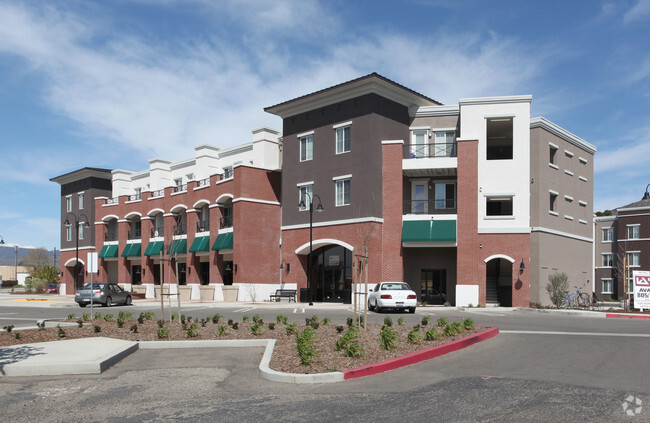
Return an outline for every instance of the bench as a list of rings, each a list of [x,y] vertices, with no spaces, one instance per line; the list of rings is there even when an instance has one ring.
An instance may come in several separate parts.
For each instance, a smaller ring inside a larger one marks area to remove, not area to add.
[[[296,302],[296,300],[297,290],[279,289],[277,290],[276,290],[274,294],[270,294],[270,301],[281,301],[282,298],[288,298],[290,303],[291,301],[295,302]]]

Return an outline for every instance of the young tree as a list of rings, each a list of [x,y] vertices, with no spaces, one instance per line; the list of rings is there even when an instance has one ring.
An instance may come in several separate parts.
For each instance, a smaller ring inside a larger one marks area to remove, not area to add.
[[[546,287],[547,293],[548,293],[552,303],[558,308],[561,306],[563,301],[566,296],[566,292],[569,288],[568,277],[564,272],[560,273],[556,272],[549,276],[549,282]]]
[[[50,265],[46,265],[37,269],[30,275],[34,278],[38,278],[46,281],[46,284],[59,283],[59,270],[54,266]]]
[[[27,254],[24,256],[20,262],[21,267],[22,266],[32,267],[36,270],[48,265],[51,263],[51,259],[47,250],[43,248],[38,248],[29,250]]]

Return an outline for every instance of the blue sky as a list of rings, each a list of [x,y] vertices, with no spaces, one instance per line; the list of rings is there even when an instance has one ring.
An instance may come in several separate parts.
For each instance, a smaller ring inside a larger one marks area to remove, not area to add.
[[[16,2],[0,0],[0,233],[8,245],[59,247],[59,186],[48,179],[85,166],[143,170],[149,158],[187,159],[193,155],[193,146],[204,143],[225,147],[250,141],[252,129],[264,125],[281,128],[280,118],[265,113],[262,108],[373,72],[378,73],[448,105],[466,97],[533,94],[532,116],[543,116],[597,146],[594,210],[613,208],[641,199],[650,175],[650,0],[494,1],[417,0],[393,2],[331,0],[217,1],[199,0],[69,1]]]

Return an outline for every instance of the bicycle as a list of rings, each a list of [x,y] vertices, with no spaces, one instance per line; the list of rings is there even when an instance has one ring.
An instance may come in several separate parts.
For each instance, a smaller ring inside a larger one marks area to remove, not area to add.
[[[579,287],[575,286],[573,287],[577,290],[574,292],[565,291],[566,295],[561,305],[561,308],[575,307],[576,305],[580,307],[588,307],[593,303],[590,297],[587,293],[581,292]]]

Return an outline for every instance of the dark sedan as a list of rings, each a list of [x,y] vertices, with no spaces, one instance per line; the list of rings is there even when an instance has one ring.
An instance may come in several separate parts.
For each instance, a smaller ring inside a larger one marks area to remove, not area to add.
[[[91,294],[93,303],[100,304],[106,307],[120,303],[126,305],[130,305],[132,302],[132,298],[130,293],[126,291],[118,285],[114,283],[93,283],[92,292],[89,284],[86,284],[81,290],[77,290],[75,294],[75,301],[82,307],[84,307],[91,302]]]

